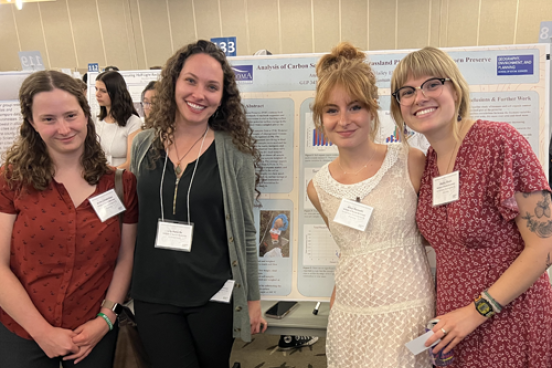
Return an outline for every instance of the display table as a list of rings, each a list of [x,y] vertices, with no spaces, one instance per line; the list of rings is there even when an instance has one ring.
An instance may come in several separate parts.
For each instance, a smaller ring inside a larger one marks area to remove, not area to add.
[[[261,301],[262,314],[268,324],[266,334],[279,335],[312,336],[317,336],[322,337],[326,336],[326,331],[329,313],[329,302],[322,302],[317,316],[312,313],[317,303],[308,301],[299,302],[299,306],[295,307],[290,313],[281,319],[266,317],[265,312],[278,301]]]

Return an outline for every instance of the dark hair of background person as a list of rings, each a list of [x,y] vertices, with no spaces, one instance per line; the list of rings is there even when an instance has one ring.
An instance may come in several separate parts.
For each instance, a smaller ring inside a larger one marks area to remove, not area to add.
[[[12,146],[4,155],[3,166],[7,168],[3,173],[11,189],[17,186],[24,186],[31,185],[37,190],[45,190],[53,179],[55,172],[54,164],[48,153],[46,145],[39,134],[32,126],[32,112],[33,100],[36,95],[43,92],[50,92],[57,88],[75,96],[87,119],[87,132],[84,144],[84,152],[80,162],[84,168],[83,175],[84,179],[91,185],[97,184],[101,177],[110,171],[106,158],[96,135],[95,125],[91,117],[90,108],[81,87],[73,77],[57,71],[48,70],[35,72],[25,79],[21,87],[19,95],[21,111],[23,122],[20,128],[20,135]]]
[[[246,118],[245,108],[242,104],[239,90],[237,86],[234,73],[224,53],[211,41],[200,40],[183,47],[168,59],[161,73],[161,78],[156,87],[158,93],[156,102],[152,107],[149,120],[150,124],[156,131],[158,138],[152,147],[152,165],[160,156],[160,152],[164,150],[163,142],[167,141],[172,145],[172,137],[174,130],[174,124],[177,107],[175,100],[175,86],[187,58],[196,54],[205,54],[211,56],[220,63],[223,73],[223,93],[220,106],[215,113],[208,121],[209,126],[216,131],[225,131],[231,135],[234,145],[242,152],[252,155],[255,161],[256,173],[256,188],[260,181],[260,153],[255,145],[256,141],[252,136],[252,130]]]
[[[115,71],[108,71],[100,74],[96,77],[96,81],[100,81],[104,83],[111,101],[111,107],[110,114],[116,121],[118,125],[122,127],[126,126],[127,122],[131,115],[139,116],[139,115],[135,108],[131,97],[128,91],[126,83],[122,75]],[[98,116],[99,120],[104,120],[107,116],[107,108],[104,106],[100,106],[100,113]]]
[[[115,66],[106,66],[104,70],[105,72],[110,71],[119,71],[119,68]]]
[[[82,81],[83,80],[85,84],[87,84],[88,76],[87,72],[86,74],[85,72],[82,77]]]

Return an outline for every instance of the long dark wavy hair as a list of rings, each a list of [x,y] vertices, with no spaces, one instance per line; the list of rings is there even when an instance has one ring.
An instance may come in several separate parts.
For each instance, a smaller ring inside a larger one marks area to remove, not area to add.
[[[127,122],[131,115],[140,116],[136,110],[124,79],[121,74],[116,71],[108,71],[100,74],[96,77],[96,81],[100,81],[104,83],[106,87],[106,89],[111,101],[111,106],[110,115],[115,119],[117,124],[122,127],[126,126]],[[104,120],[108,115],[106,106],[100,106],[100,113],[97,117],[101,120]]]
[[[94,122],[91,118],[89,105],[81,87],[74,78],[60,72],[48,70],[36,72],[27,77],[21,87],[19,94],[20,103],[23,122],[20,128],[20,135],[16,141],[4,155],[3,174],[11,188],[14,189],[14,185],[31,186],[38,190],[45,190],[53,179],[55,172],[54,164],[48,153],[47,147],[41,137],[32,126],[32,109],[34,96],[43,92],[48,92],[59,89],[75,96],[87,119],[87,132],[84,144],[84,152],[81,158],[84,179],[91,185],[97,184],[101,177],[110,171],[105,155],[97,139]]]
[[[174,132],[175,117],[177,112],[177,107],[175,99],[175,86],[185,62],[192,54],[205,54],[211,56],[221,64],[223,75],[223,93],[220,106],[215,114],[209,118],[208,123],[213,130],[228,132],[231,136],[234,144],[240,151],[253,156],[256,170],[256,188],[260,181],[260,153],[255,145],[256,141],[253,137],[250,125],[246,118],[246,114],[235,79],[235,75],[225,55],[214,43],[204,40],[200,40],[183,47],[168,59],[161,72],[160,81],[155,85],[158,93],[156,103],[152,106],[152,110],[148,119],[148,125],[155,129],[157,138],[152,146],[152,164],[160,157],[160,153],[164,148],[163,143],[172,144],[172,136]]]

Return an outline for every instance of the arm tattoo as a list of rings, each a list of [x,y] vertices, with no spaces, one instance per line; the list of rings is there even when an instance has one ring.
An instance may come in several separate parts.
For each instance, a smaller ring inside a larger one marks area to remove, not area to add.
[[[548,193],[544,194],[543,192],[543,199],[537,203],[537,207],[535,209],[535,213],[538,219],[544,216],[550,218],[551,216],[550,201],[550,197]]]
[[[536,221],[533,216],[526,211],[526,215],[522,216],[522,219],[527,220],[527,227],[538,236],[541,238],[548,238],[552,236],[552,221],[548,220],[544,222]]]

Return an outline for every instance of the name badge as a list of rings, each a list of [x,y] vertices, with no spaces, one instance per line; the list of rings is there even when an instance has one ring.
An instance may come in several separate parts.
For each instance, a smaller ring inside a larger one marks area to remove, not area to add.
[[[433,179],[433,206],[438,206],[456,201],[459,199],[459,171],[455,171],[453,172]]]
[[[223,286],[210,300],[216,302],[229,303],[231,298],[235,282],[234,280],[227,280]]]
[[[193,230],[193,223],[185,223],[159,220],[158,225],[155,246],[157,248],[168,249],[189,252],[191,251]]]
[[[367,226],[374,208],[362,203],[346,199],[342,199],[341,203],[335,217],[333,221],[337,223],[341,224],[360,231],[364,231]]]
[[[107,191],[89,199],[89,201],[96,213],[101,222],[105,222],[108,219],[126,210],[123,204],[117,195],[114,189],[111,189]]]

